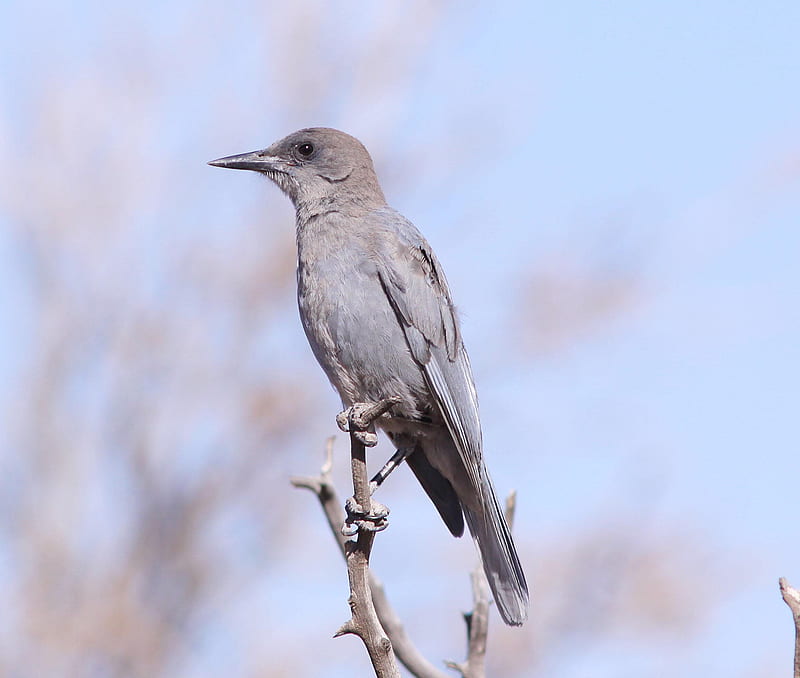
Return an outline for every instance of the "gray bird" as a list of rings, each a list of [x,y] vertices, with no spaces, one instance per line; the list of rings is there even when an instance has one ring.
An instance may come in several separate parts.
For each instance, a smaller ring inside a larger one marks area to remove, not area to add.
[[[397,448],[407,454],[407,462],[453,535],[462,536],[465,520],[481,552],[484,568],[500,614],[507,625],[520,625],[526,620],[529,596],[525,576],[484,460],[477,397],[469,360],[461,338],[459,322],[442,268],[427,241],[412,223],[387,205],[369,154],[359,140],[332,128],[310,128],[295,132],[266,149],[211,161],[211,166],[251,170],[267,175],[291,200],[296,210],[298,304],[302,325],[315,356],[346,406],[399,396],[401,402],[376,422]]]

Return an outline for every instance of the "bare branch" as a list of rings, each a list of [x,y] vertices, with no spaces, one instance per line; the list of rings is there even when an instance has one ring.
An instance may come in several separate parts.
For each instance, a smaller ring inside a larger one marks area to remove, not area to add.
[[[440,670],[424,657],[411,640],[399,616],[388,600],[382,582],[370,571],[370,584],[374,604],[380,620],[392,642],[397,657],[406,669],[417,678],[450,678],[450,674]]]
[[[290,481],[295,487],[308,489],[315,493],[322,507],[334,537],[337,541],[343,557],[345,553],[345,544],[347,540],[341,532],[340,528],[344,517],[341,508],[342,504],[330,479],[330,473],[332,468],[334,437],[330,436],[326,442],[326,458],[318,477],[293,477]]]
[[[351,606],[354,616],[337,631],[336,636],[352,633],[362,637],[355,620],[355,607],[363,588],[354,591],[352,569],[362,568],[362,563],[352,563],[351,559],[364,534],[371,536],[369,547],[370,551],[374,531],[359,529],[359,541],[354,544],[343,537],[340,529],[341,519],[341,503],[329,476],[332,463],[333,438],[329,438],[326,447],[326,460],[318,478],[297,477],[290,480],[294,486],[309,489],[315,493],[325,513],[330,528],[339,543],[348,563],[348,572],[351,579]],[[389,602],[382,584],[368,568],[369,550],[366,555],[367,591],[371,593],[372,607],[394,650],[398,659],[416,678],[448,678],[448,674],[438,669],[421,654],[408,636],[398,615]],[[463,615],[467,626],[468,644],[467,659],[463,662],[445,662],[448,667],[456,670],[465,678],[485,678],[485,659],[487,643],[490,597],[488,583],[479,557],[471,576],[474,606],[472,611]],[[354,473],[363,473],[363,479],[367,479],[366,466],[357,456],[364,451],[363,436],[356,437],[356,427],[364,426],[363,421],[353,426],[351,415],[348,420],[351,437],[351,461]],[[511,492],[506,501],[505,513],[508,524],[512,527],[516,505],[516,492]],[[356,494],[356,502],[362,506],[371,506],[371,499]],[[369,484],[357,485],[354,477],[354,488],[369,492]],[[342,417],[338,422],[343,425]]]
[[[475,568],[471,573],[472,590],[474,603],[472,611],[464,614],[467,630],[468,649],[466,662],[445,662],[448,667],[456,670],[465,678],[485,678],[485,658],[487,645],[489,612],[489,588],[482,562],[479,555]],[[516,492],[512,490],[506,501],[505,514],[509,527],[513,526],[513,521],[516,504]]]
[[[445,662],[448,667],[458,671],[463,678],[485,678],[485,657],[488,631],[489,589],[480,557],[478,557],[476,567],[470,574],[474,604],[473,610],[464,614],[464,619],[466,623],[468,644],[467,653],[467,659],[463,662]]]
[[[369,560],[376,531],[385,528],[385,517],[376,519],[371,494],[366,461],[366,446],[372,446],[377,442],[373,421],[395,404],[393,400],[387,400],[377,404],[355,405],[347,410],[347,427],[350,433],[351,453],[351,466],[356,507],[363,515],[363,519],[350,521],[357,530],[357,541],[347,541],[344,546],[350,589],[349,603],[352,617],[336,632],[335,637],[350,633],[358,635],[365,645],[377,677],[382,678],[401,678],[391,643],[380,623],[372,599],[369,578]],[[346,523],[344,530],[348,531],[352,527]],[[336,419],[342,425],[341,418]]]
[[[516,501],[517,495],[516,490],[512,490],[509,494],[506,500],[506,504],[504,513],[509,529],[512,529],[515,515],[516,505]]]
[[[411,640],[399,616],[390,603],[381,581],[370,570],[369,575],[369,584],[375,609],[382,626],[391,640],[397,658],[410,673],[417,678],[450,678],[450,675],[436,667],[424,657]],[[294,486],[308,489],[315,493],[321,505],[331,531],[339,544],[343,556],[346,539],[342,535],[340,529],[343,517],[341,508],[342,504],[329,476],[331,464],[333,438],[329,438],[326,448],[326,462],[318,478],[298,477],[291,480]]]
[[[783,600],[789,607],[792,613],[795,627],[795,642],[794,665],[794,678],[800,678],[800,591],[791,586],[785,578],[781,577],[779,580],[779,585]]]

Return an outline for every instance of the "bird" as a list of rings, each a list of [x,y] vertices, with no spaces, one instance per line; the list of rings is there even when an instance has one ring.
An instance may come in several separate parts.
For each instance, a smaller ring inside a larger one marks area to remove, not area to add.
[[[519,627],[528,617],[529,593],[525,575],[484,459],[477,394],[459,320],[443,270],[429,243],[411,222],[388,205],[367,149],[356,138],[336,129],[320,127],[298,130],[263,150],[219,158],[208,163],[216,167],[255,171],[271,179],[291,201],[296,211],[297,297],[301,322],[314,355],[346,407],[396,397],[396,404],[376,422],[404,458],[453,536],[461,537],[466,525],[476,543],[497,608],[505,624]]]

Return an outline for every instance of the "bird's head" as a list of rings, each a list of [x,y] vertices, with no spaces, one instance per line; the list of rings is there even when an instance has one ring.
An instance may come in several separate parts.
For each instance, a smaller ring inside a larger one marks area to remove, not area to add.
[[[225,157],[210,161],[210,165],[226,168],[257,171],[267,176],[287,194],[296,207],[323,202],[328,203],[350,202],[373,206],[385,204],[384,198],[376,177],[371,157],[364,146],[355,138],[338,130],[327,128],[310,128],[295,132],[263,150]]]

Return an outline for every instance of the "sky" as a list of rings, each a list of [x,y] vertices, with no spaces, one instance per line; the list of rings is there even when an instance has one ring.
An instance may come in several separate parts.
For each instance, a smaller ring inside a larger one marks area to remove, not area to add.
[[[716,564],[709,587],[726,589],[726,601],[682,648],[687,676],[736,675],[744,667],[788,665],[791,649],[790,617],[776,590],[780,575],[800,585],[798,395],[800,376],[800,40],[800,3],[764,2],[467,3],[449,6],[424,51],[411,31],[385,62],[334,71],[319,63],[333,95],[324,120],[304,119],[302,105],[269,97],[290,57],[271,48],[279,29],[250,24],[246,2],[224,8],[202,3],[147,3],[126,11],[132,31],[159,45],[177,35],[172,94],[159,99],[153,136],[147,138],[141,159],[160,181],[184,173],[170,209],[185,216],[176,238],[191,227],[193,215],[212,215],[201,236],[223,243],[229,201],[257,204],[271,188],[255,178],[208,169],[204,160],[265,146],[296,128],[319,123],[351,131],[374,150],[389,202],[418,224],[439,254],[459,306],[480,395],[487,454],[498,488],[520,490],[519,523],[544,542],[561,539],[612,505],[653,525],[703,536]],[[96,56],[116,38],[103,32],[111,13],[102,3],[87,1],[68,8],[53,2],[41,16],[24,3],[9,2],[0,9],[0,133],[3,164],[12,164],[32,109],[31,82],[74,68],[97,74]],[[631,281],[633,294],[616,310],[548,350],[530,346],[523,323],[526,280],[539,271],[574,270]],[[26,342],[24,278],[12,239],[0,234],[0,375],[11,386]],[[296,12],[322,13],[326,49],[347,51],[336,35],[368,45],[383,10],[342,2],[326,7],[298,1]],[[599,660],[609,675],[636,674],[637,658],[622,666],[611,659],[624,640],[562,666],[560,676],[588,676]],[[268,340],[311,364],[298,323],[288,322]],[[181,37],[218,30],[218,38],[203,55],[180,55]],[[408,67],[402,91],[380,91],[380,71],[398,62]],[[147,247],[157,248],[166,214],[139,213]],[[298,35],[291,58],[319,59],[320,45],[307,45]],[[380,94],[371,106],[353,107],[350,98],[369,96],[370,86]],[[228,125],[202,103],[219,96]],[[267,58],[273,59],[268,82],[252,81]],[[334,412],[338,402],[321,377],[317,385]],[[291,223],[291,209],[273,194],[271,204]],[[385,14],[402,18],[402,3],[391,2]],[[4,388],[0,403],[11,403],[14,390]],[[0,228],[11,216],[0,205]],[[530,576],[537,585],[535,554]]]

